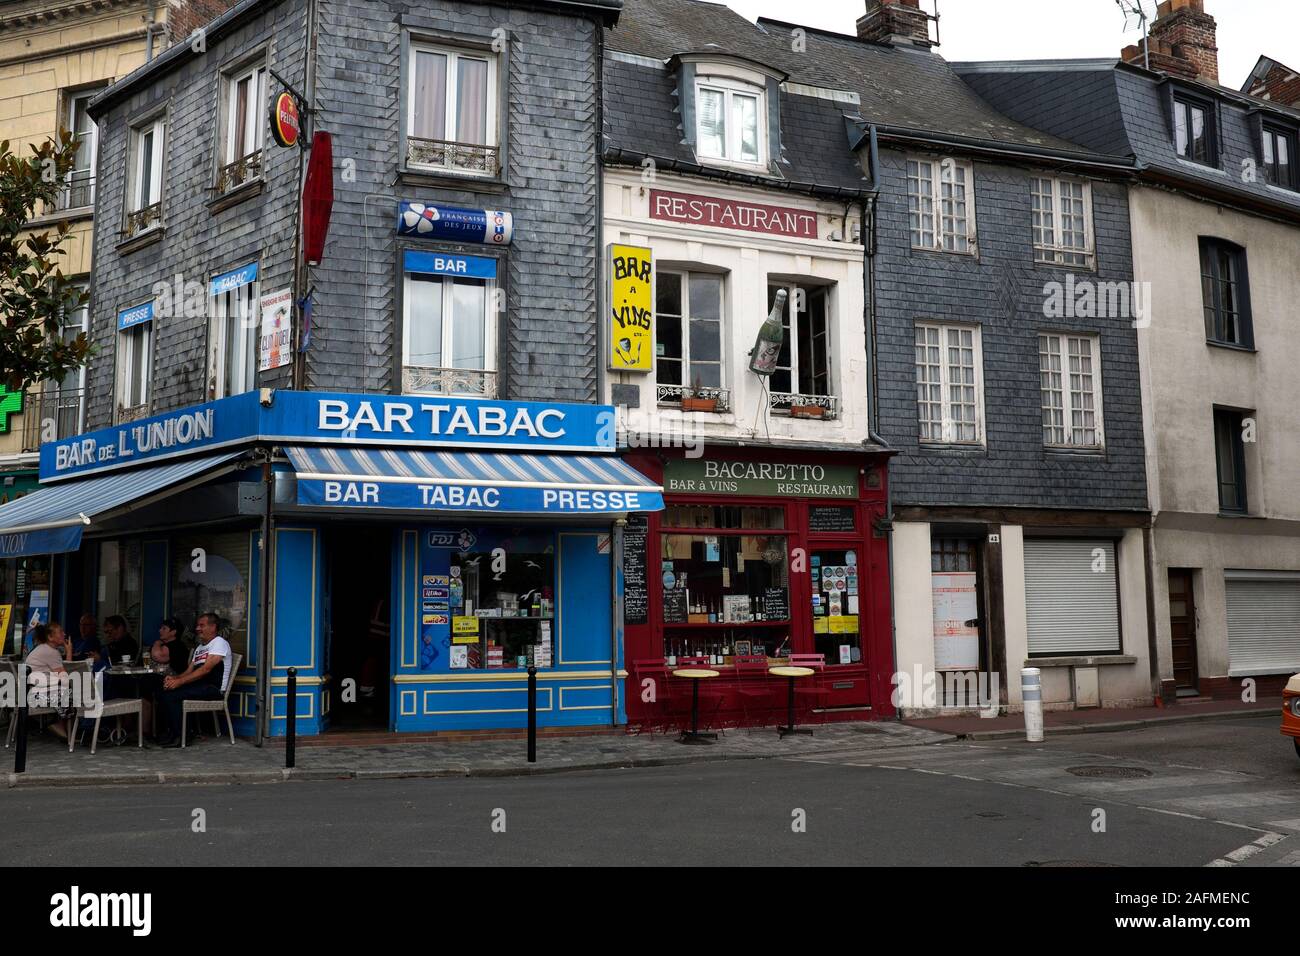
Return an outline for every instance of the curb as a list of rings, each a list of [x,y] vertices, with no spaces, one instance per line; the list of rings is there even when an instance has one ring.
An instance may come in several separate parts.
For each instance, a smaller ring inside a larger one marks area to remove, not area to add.
[[[1155,726],[1186,723],[1212,719],[1236,719],[1278,714],[1277,707],[1169,716],[1090,724],[1076,724],[1045,728],[1045,739],[1050,737],[1091,733],[1117,732]],[[1023,739],[1026,731],[1022,728],[1015,730],[981,731],[950,734],[957,740],[975,741],[1013,739]]]

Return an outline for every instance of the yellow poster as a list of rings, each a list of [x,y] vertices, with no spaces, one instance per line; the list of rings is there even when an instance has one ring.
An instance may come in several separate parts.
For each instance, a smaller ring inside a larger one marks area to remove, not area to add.
[[[476,636],[479,632],[479,619],[475,616],[467,616],[455,615],[452,620],[452,634],[458,636]]]
[[[858,632],[858,618],[855,614],[854,616],[833,616],[829,617],[829,623],[830,633],[835,634],[854,634]]]
[[[652,249],[611,243],[608,249],[608,288],[610,308],[610,370],[652,372],[655,343],[653,325],[653,268]]]
[[[813,619],[815,634],[823,634],[828,633],[828,622],[826,618],[818,616]]]
[[[0,655],[4,654],[7,640],[9,635],[10,625],[12,610],[12,605],[0,605]]]

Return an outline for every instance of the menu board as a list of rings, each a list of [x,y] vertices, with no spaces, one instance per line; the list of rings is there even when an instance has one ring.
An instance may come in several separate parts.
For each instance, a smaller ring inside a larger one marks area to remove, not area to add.
[[[628,625],[642,625],[648,623],[647,547],[648,541],[648,518],[643,515],[629,515],[623,534],[624,621]]]
[[[855,508],[851,506],[811,506],[809,510],[809,530],[813,532],[852,532],[856,530],[855,523]]]
[[[685,590],[680,589],[676,590],[666,590],[663,594],[663,621],[670,624],[681,623],[688,623],[688,613],[687,594]]]
[[[784,588],[766,588],[763,593],[763,613],[766,621],[784,621],[790,618],[788,591]]]

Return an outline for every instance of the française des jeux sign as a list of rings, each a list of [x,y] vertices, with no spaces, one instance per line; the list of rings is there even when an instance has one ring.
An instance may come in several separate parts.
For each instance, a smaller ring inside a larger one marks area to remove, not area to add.
[[[272,441],[310,444],[383,445],[402,447],[439,447],[550,452],[607,452],[615,449],[615,415],[612,406],[563,403],[512,402],[445,396],[412,396],[274,391],[265,406],[255,391],[42,445],[41,452],[41,481],[47,482],[225,447]]]
[[[747,461],[730,461],[706,459],[672,459],[665,464],[664,489],[667,494],[714,494],[787,497],[857,499],[859,494],[859,470],[856,466]]]

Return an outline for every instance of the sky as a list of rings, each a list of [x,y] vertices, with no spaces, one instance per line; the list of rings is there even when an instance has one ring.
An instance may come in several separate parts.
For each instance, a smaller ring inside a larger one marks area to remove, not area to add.
[[[1140,39],[1141,28],[1125,33],[1125,17],[1114,0],[939,0],[941,53],[948,61],[1019,59],[1085,58],[1118,56],[1123,47]],[[1206,11],[1217,19],[1221,85],[1238,90],[1261,54],[1300,69],[1300,2],[1296,0],[1205,0]],[[726,4],[751,20],[761,16],[852,34],[856,20],[865,12],[866,0],[805,0],[801,4],[785,0],[725,0]],[[1154,14],[1156,0],[1141,0],[1149,14]],[[933,13],[935,0],[921,0],[922,7]]]

